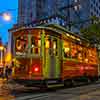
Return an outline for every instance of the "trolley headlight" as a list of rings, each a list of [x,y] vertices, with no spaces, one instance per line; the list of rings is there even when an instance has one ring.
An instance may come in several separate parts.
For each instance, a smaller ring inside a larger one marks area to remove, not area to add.
[[[33,64],[32,71],[33,72],[40,72],[40,65],[36,64],[34,66]]]

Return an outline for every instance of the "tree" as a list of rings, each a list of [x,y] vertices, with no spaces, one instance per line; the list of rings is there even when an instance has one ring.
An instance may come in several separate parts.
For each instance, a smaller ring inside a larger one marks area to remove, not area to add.
[[[91,24],[88,26],[80,30],[81,33],[83,37],[89,40],[90,42],[98,45],[99,44],[100,46],[100,23],[99,18],[98,18],[94,16],[92,16],[91,19],[92,24]]]

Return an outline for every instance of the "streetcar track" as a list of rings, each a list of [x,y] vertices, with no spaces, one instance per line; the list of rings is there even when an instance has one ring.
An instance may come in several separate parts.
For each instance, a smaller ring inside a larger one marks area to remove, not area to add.
[[[34,99],[34,100],[46,97],[48,97],[48,95],[46,93],[45,95],[41,94],[42,95],[33,95],[35,96],[31,95],[22,97],[18,97],[17,99],[14,100],[27,100]]]

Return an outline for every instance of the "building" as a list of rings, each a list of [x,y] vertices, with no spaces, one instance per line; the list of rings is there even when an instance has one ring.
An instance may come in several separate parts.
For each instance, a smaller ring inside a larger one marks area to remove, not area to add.
[[[55,15],[58,16],[58,15],[62,16],[61,18],[63,17],[66,21],[66,27],[67,25],[69,29],[73,31],[77,31],[78,30],[82,27],[86,26],[89,22],[90,16],[95,16],[99,17],[100,15],[100,0],[52,0],[52,3],[51,0],[19,0],[18,13],[18,25],[22,25],[30,23],[36,21],[40,19],[44,19],[51,16]],[[50,22],[49,20],[48,22]]]
[[[60,7],[61,1],[64,2],[62,1],[66,1],[62,4],[68,4],[66,3],[65,3],[67,0],[53,0],[51,3],[51,0],[19,0],[19,4],[18,9],[19,7],[18,12],[18,25],[21,25],[29,23],[33,21],[38,20],[42,18],[47,18],[45,17],[51,16],[55,14],[59,13],[58,10],[59,8],[60,10]]]

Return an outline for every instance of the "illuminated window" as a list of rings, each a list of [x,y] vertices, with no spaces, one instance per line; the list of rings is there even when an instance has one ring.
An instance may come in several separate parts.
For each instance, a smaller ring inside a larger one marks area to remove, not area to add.
[[[57,46],[57,42],[56,44],[57,41],[54,41],[53,44],[53,49],[55,50]]]
[[[34,54],[40,54],[41,41],[39,37],[32,35],[31,40],[31,53]]]
[[[96,49],[93,48],[89,48],[88,53],[88,58],[89,56],[88,60],[89,58],[89,63],[95,64],[96,62],[97,64],[97,60]]]
[[[70,43],[66,41],[65,40],[63,46],[64,44],[64,49],[63,47],[64,51],[64,56],[65,58],[69,58],[70,56]]]
[[[78,45],[77,46],[77,58],[81,63],[83,59],[83,50],[82,46]]]
[[[27,35],[24,35],[17,37],[15,43],[16,52],[24,53],[28,52],[28,39]]]
[[[73,43],[71,43],[71,57],[73,58],[77,58],[77,45]]]
[[[50,40],[48,35],[46,35],[45,40],[45,46],[46,54],[51,53],[49,52],[50,46],[50,41],[52,40]]]
[[[47,48],[51,47],[50,46],[50,42],[47,38],[45,44],[46,49]]]
[[[54,38],[47,35],[45,38],[45,49],[47,54],[53,55],[57,55],[57,39],[54,39]]]
[[[57,54],[57,40],[55,40],[57,39],[53,40],[53,52],[56,56]]]
[[[88,48],[85,48],[84,46],[83,51],[83,61],[86,63],[88,63],[89,59],[88,58]]]

